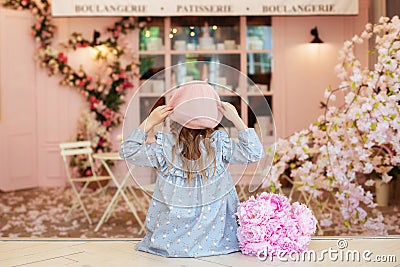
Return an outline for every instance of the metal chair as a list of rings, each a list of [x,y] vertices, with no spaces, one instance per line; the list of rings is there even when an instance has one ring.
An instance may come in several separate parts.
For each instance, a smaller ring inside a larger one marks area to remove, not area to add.
[[[65,218],[67,220],[74,209],[80,208],[82,209],[89,223],[92,224],[92,221],[82,199],[90,183],[97,182],[98,187],[105,190],[108,186],[108,182],[106,186],[101,185],[101,181],[111,180],[111,176],[100,176],[96,175],[94,166],[94,162],[92,156],[93,150],[92,150],[90,141],[80,141],[76,142],[70,142],[58,144],[61,150],[61,155],[63,159],[68,180],[77,199],[72,204]],[[82,155],[84,159],[88,161],[92,174],[91,176],[77,177],[72,177],[69,164],[71,157],[80,156],[78,155]]]

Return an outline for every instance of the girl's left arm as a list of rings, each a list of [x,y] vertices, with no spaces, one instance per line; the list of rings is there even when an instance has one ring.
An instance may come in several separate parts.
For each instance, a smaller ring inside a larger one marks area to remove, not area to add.
[[[221,139],[225,140],[224,144],[225,144],[222,148],[223,155],[223,159],[226,163],[235,164],[246,164],[258,162],[264,155],[263,146],[253,128],[246,128],[238,131],[238,143],[228,137],[227,134],[223,134],[226,136]]]
[[[235,107],[231,103],[227,102],[221,102],[220,110],[224,116],[234,124],[238,131],[238,143],[228,138],[227,134],[223,134],[222,139],[227,140],[224,142],[226,146],[223,146],[223,160],[228,163],[235,164],[244,164],[253,163],[259,161],[263,156],[263,146],[255,132],[253,128],[248,128],[239,115]]]
[[[122,142],[119,152],[121,158],[123,158],[127,160],[131,163],[138,166],[156,167],[158,166],[157,161],[156,152],[156,142],[154,142],[147,144],[145,142],[147,138],[147,135],[142,129],[138,128],[133,131],[126,140]]]

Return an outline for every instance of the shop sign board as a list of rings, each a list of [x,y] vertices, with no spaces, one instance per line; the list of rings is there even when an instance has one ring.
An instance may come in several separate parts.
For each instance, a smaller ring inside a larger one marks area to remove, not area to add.
[[[358,0],[204,0],[200,1],[188,0],[166,0],[164,1],[156,0],[58,0],[52,0],[52,15],[56,17],[95,16],[210,16],[299,16],[322,15],[358,15]]]

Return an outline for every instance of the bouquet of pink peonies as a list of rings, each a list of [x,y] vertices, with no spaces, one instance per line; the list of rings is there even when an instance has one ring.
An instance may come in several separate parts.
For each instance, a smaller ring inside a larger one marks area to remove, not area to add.
[[[239,243],[242,253],[246,255],[258,255],[262,252],[271,255],[276,255],[283,252],[289,253],[300,253],[305,251],[311,239],[311,235],[315,233],[317,221],[311,211],[306,205],[296,202],[292,204],[289,202],[288,198],[283,195],[263,192],[257,198],[251,197],[246,201],[241,203],[236,214],[238,216],[239,226],[237,233]]]

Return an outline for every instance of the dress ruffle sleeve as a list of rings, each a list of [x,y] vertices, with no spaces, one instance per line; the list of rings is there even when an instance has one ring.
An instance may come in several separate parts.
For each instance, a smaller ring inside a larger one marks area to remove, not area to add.
[[[186,172],[183,171],[182,168],[176,168],[177,164],[181,167],[178,163],[172,164],[173,157],[172,154],[172,147],[174,144],[173,136],[170,134],[159,132],[155,135],[156,139],[156,147],[155,152],[156,156],[159,166],[159,172],[165,175],[165,176],[186,177]],[[174,158],[178,158],[177,156]]]
[[[156,155],[157,145],[156,141],[148,144],[145,144],[146,139],[147,135],[143,130],[139,129],[134,129],[127,139],[122,142],[119,152],[120,157],[126,159],[131,163],[138,166],[158,167],[158,161]]]
[[[222,153],[223,161],[227,164],[247,164],[257,162],[263,157],[263,147],[254,129],[252,128],[246,128],[238,132],[238,142],[234,141],[233,139],[229,138],[228,134],[224,131],[219,131],[219,137],[222,143]]]

